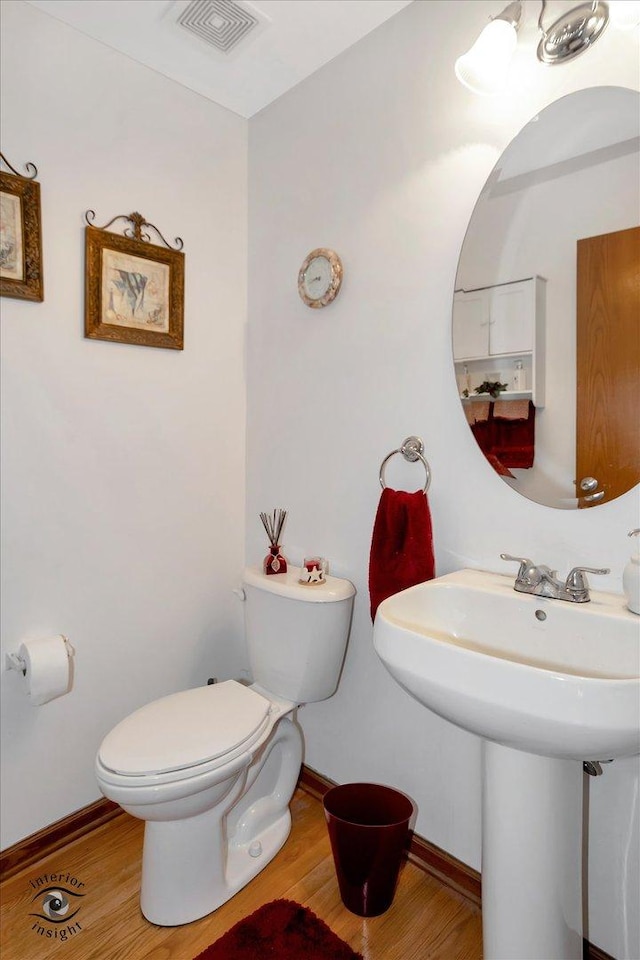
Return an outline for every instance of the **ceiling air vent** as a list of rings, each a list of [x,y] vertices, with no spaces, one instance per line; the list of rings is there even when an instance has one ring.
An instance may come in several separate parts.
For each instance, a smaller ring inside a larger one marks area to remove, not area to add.
[[[233,49],[259,24],[259,20],[250,12],[234,0],[192,0],[177,20],[179,24],[222,53],[228,53]]]

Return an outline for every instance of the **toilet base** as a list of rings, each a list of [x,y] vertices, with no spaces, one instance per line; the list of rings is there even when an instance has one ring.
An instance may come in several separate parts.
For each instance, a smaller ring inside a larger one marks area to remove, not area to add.
[[[163,926],[174,926],[192,922],[214,911],[252,880],[277,854],[288,838],[291,828],[291,818],[288,809],[279,819],[257,835],[251,844],[229,845],[225,875],[221,876],[215,868],[216,858],[211,848],[198,842],[195,847],[190,847],[190,857],[177,857],[168,849],[166,828],[173,825],[147,822],[145,829],[145,847],[143,861],[143,878],[140,903],[143,916],[152,923]],[[164,827],[160,845],[154,842],[157,838],[150,836],[156,827]],[[254,844],[260,844],[260,855],[252,856],[248,850],[255,850]],[[165,857],[171,862],[171,876],[167,879]],[[198,836],[204,823],[192,824]],[[181,844],[184,839],[184,831],[179,831],[182,836],[173,838]],[[191,821],[178,821],[179,826],[189,825]],[[179,860],[186,868],[181,872]]]
[[[241,889],[269,863],[284,845],[291,831],[291,816],[288,810],[274,823],[259,833],[249,846],[245,845],[235,847],[231,846],[229,850],[227,869],[227,884],[231,891],[230,896]],[[259,846],[261,852],[257,853],[256,844]],[[256,856],[249,851],[256,849]]]
[[[302,737],[298,725],[284,716],[278,723],[274,733],[246,770],[242,772],[222,802],[196,816],[175,820],[147,820],[145,827],[140,904],[143,915],[152,923],[163,926],[181,925],[199,919],[218,908],[255,877],[282,848],[291,830],[289,803],[295,788],[302,758]]]

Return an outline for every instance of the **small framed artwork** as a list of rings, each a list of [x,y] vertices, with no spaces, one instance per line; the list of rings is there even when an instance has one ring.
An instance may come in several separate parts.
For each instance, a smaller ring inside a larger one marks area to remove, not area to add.
[[[26,164],[29,175],[20,175],[1,153],[0,162],[10,169],[11,174],[0,170],[0,295],[8,297],[33,301],[44,301],[43,285],[40,185],[35,179],[38,170],[33,163]]]
[[[174,239],[175,248],[168,244],[158,229],[148,222],[138,213],[117,216],[102,228],[93,226],[94,212],[90,210],[85,215],[86,226],[85,244],[86,266],[85,293],[85,334],[87,338],[182,350],[184,338],[184,255],[181,251],[184,242],[179,238]],[[107,229],[119,219],[130,223],[122,235]],[[155,231],[165,246],[151,242],[149,228]]]

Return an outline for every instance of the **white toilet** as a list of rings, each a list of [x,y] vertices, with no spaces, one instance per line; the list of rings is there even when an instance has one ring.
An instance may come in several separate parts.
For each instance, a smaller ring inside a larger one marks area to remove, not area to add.
[[[289,807],[302,762],[302,734],[292,714],[300,704],[329,698],[336,689],[346,649],[355,590],[351,582],[328,576],[324,584],[299,585],[299,569],[268,577],[256,568],[247,568],[243,579],[246,636],[254,682],[250,687],[232,680],[176,693],[146,705],[119,723],[103,740],[96,761],[96,773],[101,792],[132,815],[145,821],[140,908],[147,919],[159,925],[178,925],[199,919],[224,903],[265,867],[286,841],[291,825]]]

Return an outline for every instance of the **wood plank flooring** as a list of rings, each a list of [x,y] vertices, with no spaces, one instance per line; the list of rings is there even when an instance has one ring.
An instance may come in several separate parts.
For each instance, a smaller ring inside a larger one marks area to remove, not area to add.
[[[169,928],[156,926],[145,920],[138,908],[143,824],[124,814],[5,881],[0,888],[0,958],[8,960],[190,960],[242,918],[272,899],[287,898],[306,905],[367,960],[481,960],[481,910],[410,863],[403,865],[393,906],[381,917],[365,919],[353,915],[341,904],[321,803],[299,788],[292,801],[293,831],[281,852],[251,883],[211,915],[185,926]],[[80,906],[76,916],[54,928],[60,936],[48,938],[38,930],[52,930],[52,926],[31,915],[41,911],[38,880],[53,873],[70,877],[64,884],[73,891],[72,879],[85,885],[76,888],[85,897],[71,902]]]

